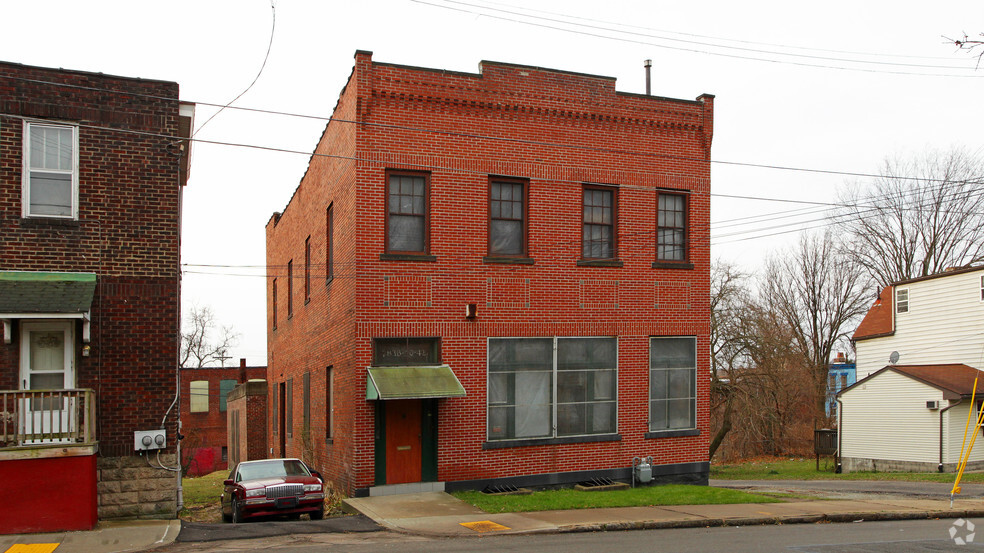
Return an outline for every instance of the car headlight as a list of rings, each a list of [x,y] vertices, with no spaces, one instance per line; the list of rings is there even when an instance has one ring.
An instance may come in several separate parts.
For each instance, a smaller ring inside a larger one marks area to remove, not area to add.
[[[254,497],[259,497],[267,495],[264,487],[259,489],[254,489],[246,490],[246,494],[245,494],[247,498]]]
[[[321,492],[323,487],[319,484],[307,484],[305,485],[304,486],[304,491],[307,492]]]

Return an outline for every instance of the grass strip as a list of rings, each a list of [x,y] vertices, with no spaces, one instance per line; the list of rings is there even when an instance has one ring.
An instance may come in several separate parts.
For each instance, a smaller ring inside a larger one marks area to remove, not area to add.
[[[678,505],[755,503],[772,503],[782,501],[776,498],[730,489],[688,485],[659,485],[624,490],[602,491],[582,491],[566,489],[538,491],[528,495],[490,495],[475,491],[456,492],[452,495],[489,513],[519,512],[618,507]]]

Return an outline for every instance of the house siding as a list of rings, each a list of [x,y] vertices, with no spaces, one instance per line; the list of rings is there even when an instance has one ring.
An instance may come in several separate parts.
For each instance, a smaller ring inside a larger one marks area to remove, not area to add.
[[[894,350],[900,353],[899,363],[907,365],[961,363],[984,370],[984,304],[981,300],[981,277],[983,270],[895,285],[895,290],[909,289],[909,305],[907,313],[895,313],[894,335],[856,341],[858,380],[890,364],[889,356]]]
[[[304,242],[310,235],[314,272],[324,284],[325,210],[332,203],[335,220],[335,278],[327,285],[314,285],[310,304],[295,294],[294,315],[288,319],[282,281],[286,270],[269,275],[278,278],[277,330],[272,330],[272,285],[268,285],[268,341],[270,390],[291,378],[297,387],[305,371],[311,373],[313,426],[305,437],[297,415],[284,453],[305,458],[348,494],[375,485],[375,403],[365,400],[366,369],[372,362],[373,337],[440,337],[441,360],[452,367],[466,391],[466,397],[438,400],[438,481],[457,482],[602,469],[623,470],[638,455],[653,455],[657,465],[696,467],[695,480],[706,479],[708,437],[709,153],[712,129],[712,97],[683,101],[615,93],[614,79],[485,62],[480,76],[373,63],[369,54],[361,53],[305,175],[286,209],[267,224],[267,261],[275,269],[304,259]],[[486,448],[487,341],[490,337],[613,336],[618,338],[618,439],[601,442]],[[648,439],[649,336],[695,336],[697,340],[697,435]],[[428,261],[384,260],[386,169],[426,170],[430,177],[430,256]],[[486,263],[489,176],[528,178],[528,240],[532,265]],[[622,267],[580,267],[582,187],[587,182],[618,187],[618,249]],[[689,194],[689,269],[654,268],[656,191],[661,188]],[[329,365],[335,372],[334,435],[324,439],[324,373]],[[465,320],[464,308],[476,303],[477,319]],[[295,389],[293,411],[301,413],[302,393]]]

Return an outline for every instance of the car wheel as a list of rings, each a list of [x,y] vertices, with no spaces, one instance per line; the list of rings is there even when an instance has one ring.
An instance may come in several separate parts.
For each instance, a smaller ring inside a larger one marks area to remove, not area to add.
[[[231,517],[231,523],[237,524],[243,522],[243,518],[242,507],[238,499],[234,498],[232,499],[231,508],[232,512]]]
[[[310,519],[313,520],[322,520],[324,517],[324,509],[322,508],[316,511],[312,511],[310,514]]]

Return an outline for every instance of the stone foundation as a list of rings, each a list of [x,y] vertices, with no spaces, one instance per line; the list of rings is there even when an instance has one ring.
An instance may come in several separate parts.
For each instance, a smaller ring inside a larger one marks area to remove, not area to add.
[[[97,462],[98,476],[98,516],[100,520],[127,519],[174,519],[177,513],[177,477],[178,473],[149,466],[146,456],[130,456],[128,457],[100,457]],[[160,461],[165,466],[177,466],[176,456],[172,454],[160,454]],[[152,463],[157,463],[157,457],[155,453],[150,459]]]
[[[895,460],[860,458],[840,458],[842,472],[939,472],[939,463]],[[977,471],[984,470],[984,461],[974,461],[967,464],[967,471]],[[944,463],[943,472],[955,473],[958,468],[957,463]]]

